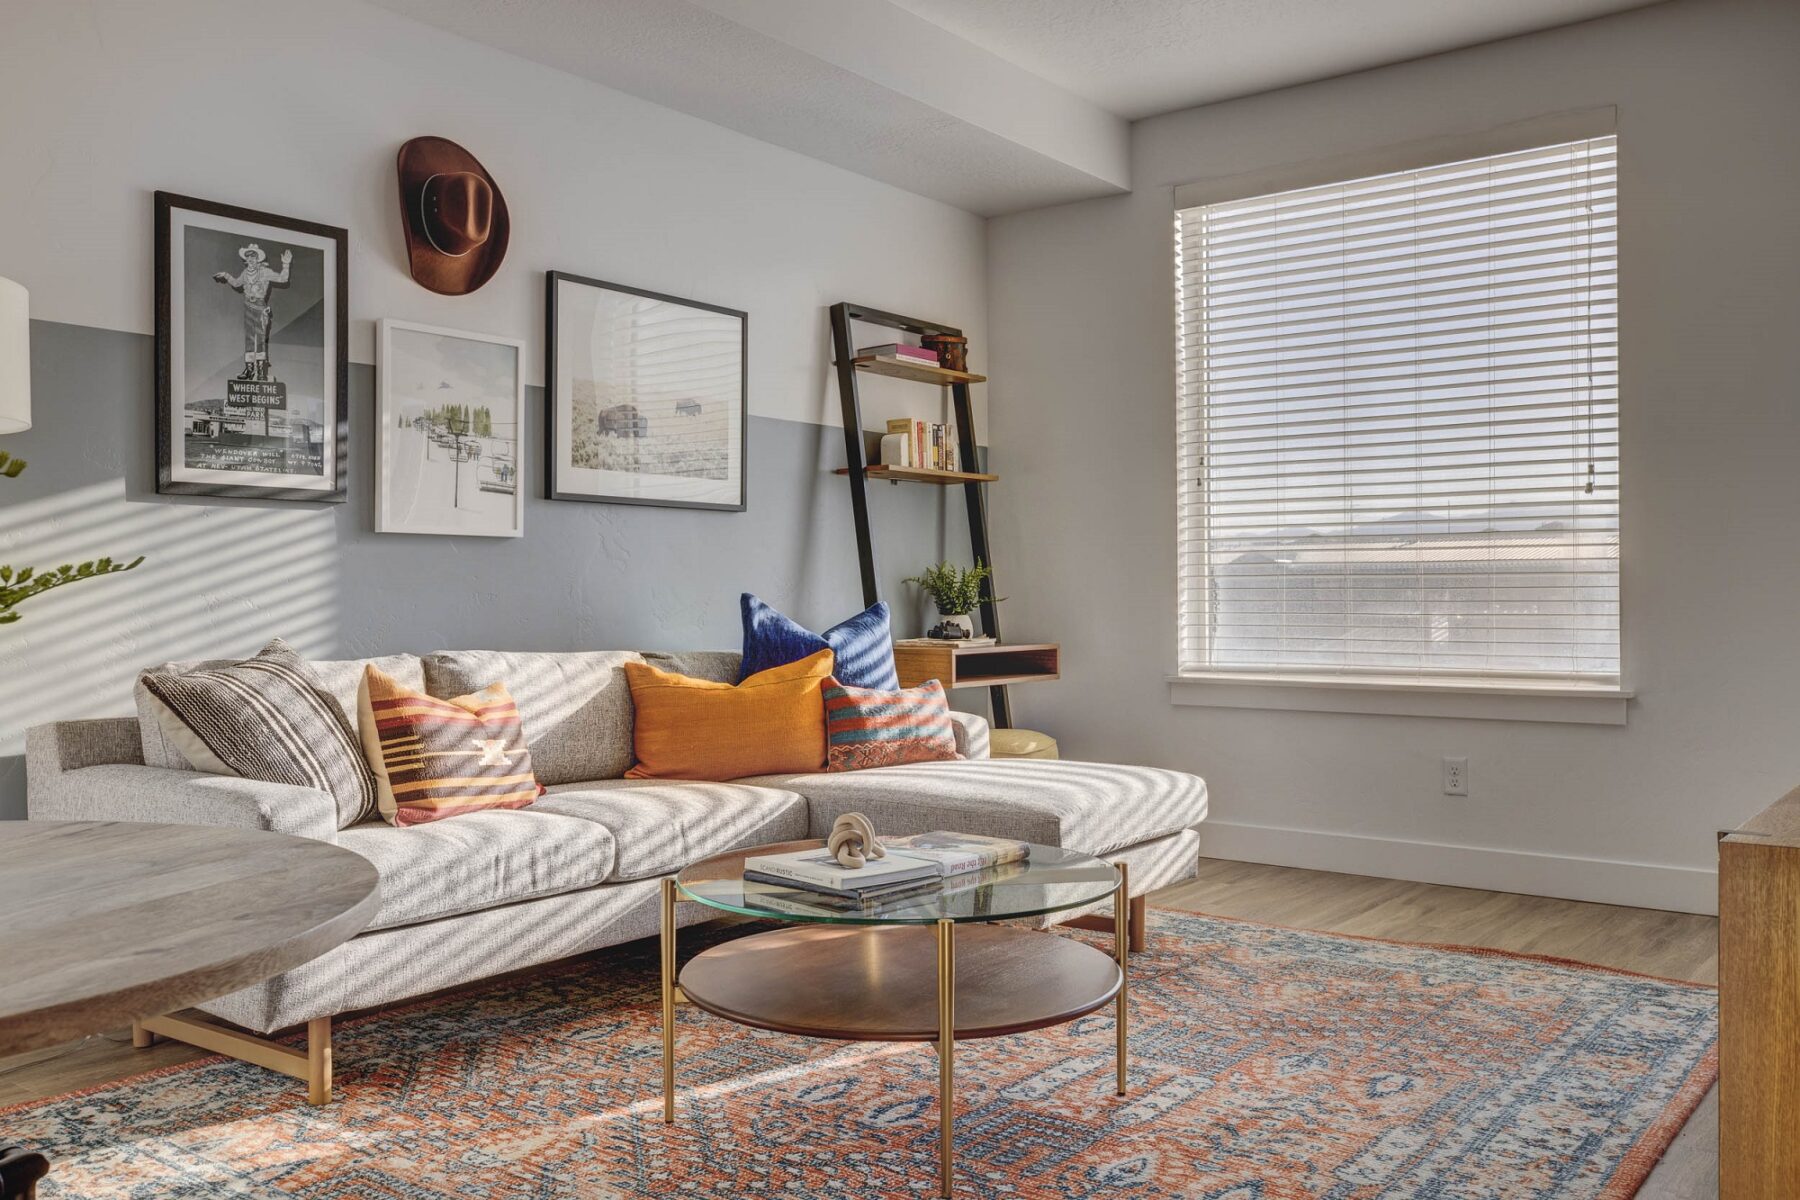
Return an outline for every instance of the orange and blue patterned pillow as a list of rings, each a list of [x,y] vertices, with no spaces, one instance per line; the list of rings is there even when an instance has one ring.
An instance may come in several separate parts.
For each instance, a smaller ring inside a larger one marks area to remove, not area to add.
[[[881,601],[821,634],[803,627],[751,593],[741,595],[743,650],[739,682],[766,670],[796,662],[827,648],[833,651],[836,677],[852,687],[898,689],[899,683],[893,653],[888,605]]]
[[[910,689],[873,689],[849,686],[832,677],[823,688],[825,709],[828,770],[836,772],[931,761],[955,760],[962,757],[956,750],[955,734],[943,684],[935,679]]]
[[[369,664],[358,689],[359,724],[364,753],[375,776],[380,814],[390,825],[407,826],[494,808],[514,809],[529,806],[540,793],[517,707],[503,683],[495,683],[477,692],[447,700],[412,689]]]

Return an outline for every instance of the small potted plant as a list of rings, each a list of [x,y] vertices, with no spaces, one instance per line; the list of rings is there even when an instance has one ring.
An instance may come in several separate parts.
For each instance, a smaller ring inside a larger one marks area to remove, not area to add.
[[[904,582],[918,584],[933,601],[943,621],[929,632],[928,636],[950,640],[974,638],[974,631],[970,615],[984,599],[982,585],[991,576],[991,570],[978,560],[971,568],[962,569],[947,561],[927,568],[919,576],[907,578]]]

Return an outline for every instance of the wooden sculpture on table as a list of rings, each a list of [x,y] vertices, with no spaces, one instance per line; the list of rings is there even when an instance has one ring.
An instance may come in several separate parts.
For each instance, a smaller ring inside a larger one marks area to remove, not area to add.
[[[862,813],[845,813],[836,819],[827,840],[828,852],[845,868],[858,869],[866,865],[867,860],[885,858],[886,851],[879,843],[870,820]]]

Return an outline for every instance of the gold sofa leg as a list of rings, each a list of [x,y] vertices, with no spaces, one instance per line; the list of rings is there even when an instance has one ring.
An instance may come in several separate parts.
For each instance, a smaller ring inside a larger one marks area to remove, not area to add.
[[[157,1035],[273,1070],[300,1080],[307,1084],[307,1102],[313,1106],[329,1103],[332,1091],[331,1016],[308,1021],[306,1050],[300,1050],[198,1018],[162,1016],[133,1023],[133,1046],[149,1046]]]

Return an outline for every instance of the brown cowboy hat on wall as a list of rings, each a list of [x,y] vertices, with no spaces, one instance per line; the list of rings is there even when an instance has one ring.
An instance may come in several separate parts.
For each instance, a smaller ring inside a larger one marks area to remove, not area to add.
[[[409,140],[399,150],[397,160],[400,200],[411,275],[425,288],[444,295],[465,295],[478,289],[496,273],[506,253],[511,229],[505,200],[491,176],[469,152],[445,138],[426,136]]]

